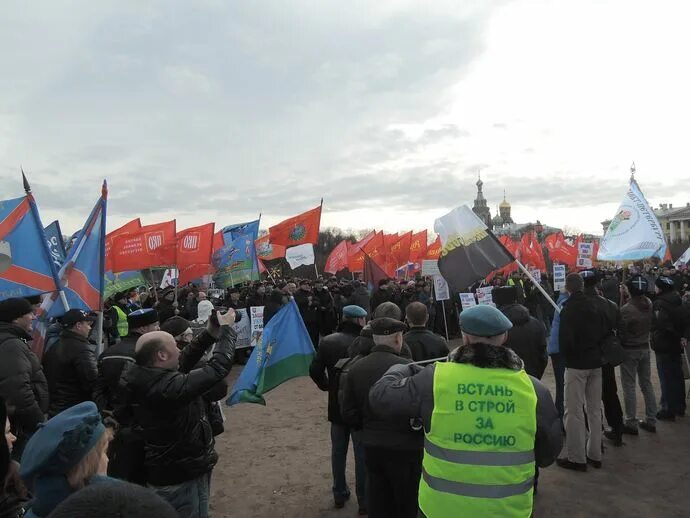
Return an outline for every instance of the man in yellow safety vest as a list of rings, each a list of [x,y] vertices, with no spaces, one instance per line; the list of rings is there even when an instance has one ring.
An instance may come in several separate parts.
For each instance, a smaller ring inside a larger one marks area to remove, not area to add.
[[[552,464],[563,446],[559,418],[549,391],[541,382],[525,373],[522,361],[512,350],[504,346],[511,323],[499,310],[486,304],[462,311],[460,319],[464,344],[450,352],[447,362],[440,362],[422,369],[419,365],[393,365],[372,388],[369,398],[371,410],[384,418],[421,418],[425,433],[423,467],[419,490],[419,506],[422,514],[428,518],[447,517],[530,517],[532,510],[536,466],[543,467]]]

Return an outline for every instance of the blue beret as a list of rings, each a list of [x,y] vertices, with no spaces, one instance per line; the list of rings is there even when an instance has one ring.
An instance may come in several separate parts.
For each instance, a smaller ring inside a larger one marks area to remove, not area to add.
[[[355,305],[349,305],[344,307],[343,308],[343,317],[356,318],[363,318],[367,316],[367,312],[362,307]]]
[[[512,323],[501,311],[494,307],[489,305],[477,305],[462,311],[460,315],[460,325],[463,332],[471,335],[483,337],[490,337],[502,334],[512,328]]]
[[[20,467],[20,476],[31,484],[31,480],[38,476],[44,476],[64,474],[80,462],[96,444],[105,431],[100,415],[96,406],[93,402],[87,401],[69,408],[60,413],[41,425],[28,442],[22,455]]]

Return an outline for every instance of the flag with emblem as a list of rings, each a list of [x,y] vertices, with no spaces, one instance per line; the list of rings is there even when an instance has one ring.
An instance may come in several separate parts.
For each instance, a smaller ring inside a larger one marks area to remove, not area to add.
[[[455,292],[463,292],[474,283],[484,278],[490,273],[506,265],[515,260],[509,252],[469,207],[462,205],[435,221],[434,229],[439,235],[442,244],[442,248],[438,261],[438,267],[443,277]]]
[[[284,246],[274,244],[270,242],[270,235],[266,234],[255,241],[255,246],[257,257],[261,260],[267,261],[285,257],[286,249]]]
[[[287,219],[269,228],[270,242],[275,245],[281,245],[287,247],[291,247],[307,243],[318,244],[319,233],[322,205],[298,215]]]
[[[59,284],[57,275],[58,271],[48,249],[43,227],[31,190],[23,174],[26,196],[0,202],[0,299],[15,297],[25,297],[58,290]]]
[[[228,406],[245,402],[266,405],[264,394],[288,380],[296,377],[308,375],[310,366],[315,353],[311,340],[294,299],[290,299],[270,320],[263,330],[259,343],[253,350],[250,357],[235,384],[227,401]]]
[[[139,217],[132,220],[115,230],[106,235],[105,244],[105,254],[106,258],[105,267],[105,271],[108,272],[112,271],[112,265],[111,252],[113,243],[116,238],[122,236],[132,233],[138,232],[142,227]]]
[[[111,253],[112,272],[118,272],[143,269],[155,267],[165,267],[174,265],[176,261],[177,250],[176,243],[176,220],[144,226],[137,231],[115,237],[112,244]]]
[[[176,265],[179,270],[195,265],[210,265],[213,251],[213,239],[215,227],[214,222],[203,225],[186,229],[177,233],[177,258]]]
[[[328,257],[324,268],[324,272],[334,274],[348,267],[348,240],[342,240],[333,250]]]
[[[426,255],[426,259],[438,259],[440,255],[441,251],[441,240],[439,235],[436,239],[432,244],[428,246]]]
[[[604,236],[601,240],[596,259],[602,261],[640,260],[655,257],[662,259],[666,256],[667,245],[662,228],[655,214],[648,203],[635,180],[631,178],[629,187]]]

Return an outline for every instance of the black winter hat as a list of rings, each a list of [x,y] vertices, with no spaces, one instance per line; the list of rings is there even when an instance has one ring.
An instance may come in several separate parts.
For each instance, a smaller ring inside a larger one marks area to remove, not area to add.
[[[137,485],[121,481],[99,483],[90,485],[74,493],[54,509],[50,516],[52,518],[84,518],[97,516],[101,518],[119,518],[123,517],[134,518],[178,518],[178,514],[171,505],[151,490]]]
[[[672,279],[666,276],[661,276],[656,279],[655,284],[662,292],[672,291],[675,287],[674,282]]]
[[[16,319],[32,312],[33,310],[32,305],[25,298],[10,298],[0,302],[0,322],[11,322]]]
[[[159,317],[158,312],[154,309],[141,309],[134,311],[127,316],[127,319],[130,330],[134,329],[159,322]]]
[[[499,307],[505,306],[511,304],[517,303],[517,288],[514,286],[507,286],[505,287],[494,287],[492,290],[492,299],[495,304]]]
[[[173,316],[165,321],[161,326],[161,330],[167,332],[175,337],[184,333],[190,326],[188,321],[182,317],[178,316]]]

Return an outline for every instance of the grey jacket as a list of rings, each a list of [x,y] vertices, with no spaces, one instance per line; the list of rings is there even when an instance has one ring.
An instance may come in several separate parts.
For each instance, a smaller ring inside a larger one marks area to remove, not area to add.
[[[433,388],[435,364],[424,368],[414,365],[393,365],[371,389],[369,395],[369,403],[371,410],[382,418],[421,418],[426,433],[431,431],[431,418],[434,407]],[[554,462],[562,447],[562,439],[560,419],[549,391],[539,380],[530,376],[537,398],[537,426],[535,438],[535,460],[538,467],[546,467]],[[483,368],[506,368],[514,370],[522,370],[522,360],[509,348],[484,344],[474,344],[459,347],[450,353],[449,361],[471,364]]]

